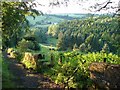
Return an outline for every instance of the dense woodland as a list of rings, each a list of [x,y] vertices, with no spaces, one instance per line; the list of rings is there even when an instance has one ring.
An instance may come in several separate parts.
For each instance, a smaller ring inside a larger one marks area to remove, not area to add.
[[[59,50],[66,50],[70,49],[71,50],[75,48],[75,49],[79,49],[80,51],[87,52],[93,52],[102,51],[102,50],[108,53],[111,52],[118,54],[120,54],[120,50],[119,46],[120,44],[119,40],[120,36],[119,23],[118,24],[119,20],[117,17],[113,17],[113,18],[109,16],[100,16],[96,17],[92,17],[80,20],[74,20],[62,22],[57,25],[55,25],[49,26],[48,33],[50,35],[56,38],[58,38],[58,41],[57,46]]]
[[[30,4],[26,2],[2,2],[1,6],[2,8],[2,38],[0,38],[0,41],[2,41],[1,52],[2,55],[0,59],[0,63],[2,64],[2,88],[19,88],[19,84],[15,83],[15,79],[18,83],[21,78],[17,79],[13,72],[14,70],[9,71],[16,60],[16,63],[24,66],[24,69],[30,70],[30,72],[34,72],[32,74],[34,78],[42,76],[41,75],[49,77],[56,85],[62,85],[62,88],[81,88],[81,89],[85,88],[89,88],[98,89],[94,87],[94,82],[91,80],[90,75],[89,67],[91,63],[95,62],[100,63],[98,62],[103,62],[109,64],[120,65],[120,25],[120,17],[117,15],[113,17],[112,15],[87,15],[82,18],[77,18],[73,16],[65,15],[47,15],[47,20],[42,13],[32,9],[33,3]],[[31,16],[34,21],[38,15],[41,20],[35,21],[35,24],[31,24],[32,21],[29,20],[28,16]],[[29,86],[30,81],[26,81]],[[25,79],[28,78],[26,74]],[[23,88],[26,88],[25,84]],[[52,19],[53,16],[55,20]],[[55,19],[58,19],[59,17],[59,21]],[[15,67],[11,69],[16,69]],[[42,18],[45,18],[43,21]],[[9,64],[14,63],[11,65]],[[37,84],[40,85],[42,84]]]

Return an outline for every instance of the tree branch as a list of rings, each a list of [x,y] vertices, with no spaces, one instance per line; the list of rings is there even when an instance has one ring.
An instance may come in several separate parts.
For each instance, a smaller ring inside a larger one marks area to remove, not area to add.
[[[108,5],[109,4],[113,2],[108,1],[105,5],[101,7],[97,10],[95,11],[99,11],[107,7]],[[100,5],[100,4],[99,3],[99,5]]]

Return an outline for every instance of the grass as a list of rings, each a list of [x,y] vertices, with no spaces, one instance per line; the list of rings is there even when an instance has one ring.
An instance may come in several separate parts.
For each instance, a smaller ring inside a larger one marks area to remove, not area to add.
[[[45,59],[46,61],[50,61],[50,57],[51,53],[57,53],[57,51],[49,50],[49,48],[56,48],[56,47],[44,45],[43,44],[39,44],[41,45],[41,51],[40,52],[45,55]]]
[[[58,40],[58,39],[50,37],[47,39],[47,40],[49,44],[50,44],[55,47]]]
[[[2,86],[2,52],[0,50],[0,90]]]
[[[60,22],[61,20],[65,20],[64,19],[55,17],[53,16],[48,16],[45,15],[41,16],[36,16],[34,20],[33,17],[30,16],[26,18],[30,21],[31,24],[35,24],[37,22],[50,21],[53,23]]]
[[[0,64],[2,64],[2,88],[14,88],[15,87],[15,83],[12,82],[13,75],[12,75],[8,69],[8,65],[4,59],[3,61],[1,56],[0,59]]]
[[[49,37],[47,40],[48,44],[40,44],[41,48],[41,51],[40,52],[46,56],[45,60],[50,61],[50,57],[51,53],[53,53],[57,54],[59,52],[55,50],[58,49],[56,47],[57,39]],[[56,49],[54,50],[56,51],[52,50],[49,50],[52,48]]]

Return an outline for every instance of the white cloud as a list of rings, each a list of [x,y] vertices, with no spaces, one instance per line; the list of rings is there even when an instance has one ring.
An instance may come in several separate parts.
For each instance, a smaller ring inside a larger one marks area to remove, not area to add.
[[[34,0],[41,4],[45,6],[43,6],[39,5],[36,9],[42,11],[44,13],[90,13],[90,11],[88,11],[89,7],[94,5],[95,3],[99,3],[100,4],[106,1],[109,1],[107,0],[80,0],[82,1],[78,0],[68,0],[71,2],[69,2],[67,7],[64,6],[66,5],[56,6],[52,7],[51,5],[49,8],[49,3],[53,1],[56,1],[54,0]],[[114,6],[118,6],[117,5],[119,1],[120,0],[110,0],[115,3],[111,4]],[[103,10],[100,12],[98,13],[105,13],[109,11]],[[63,0],[58,0],[61,1],[65,1]],[[111,10],[110,8],[109,13]],[[78,1],[80,2],[77,2]]]

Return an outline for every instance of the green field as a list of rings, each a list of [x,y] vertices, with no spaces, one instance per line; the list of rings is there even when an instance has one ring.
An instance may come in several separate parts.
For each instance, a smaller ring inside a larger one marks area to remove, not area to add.
[[[52,24],[58,23],[66,20],[81,19],[81,18],[84,18],[86,16],[86,14],[55,14],[55,15],[54,14],[50,14],[50,15],[41,15],[41,16],[36,16],[35,19],[31,16],[26,17],[31,25],[32,24],[32,25],[35,25],[35,27],[43,27],[44,28],[44,27],[47,27]],[[37,24],[37,22],[41,24]],[[50,22],[50,23],[49,22]],[[37,25],[36,25],[37,24]]]
[[[30,16],[26,18],[31,22],[29,23],[34,25],[36,22],[43,22],[41,23],[45,22],[50,21],[53,23],[55,23],[65,20],[61,18],[59,18],[52,16],[42,15],[44,16],[36,16],[34,20],[33,17]]]

